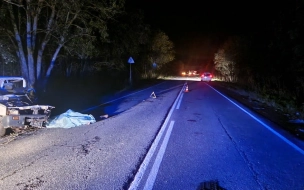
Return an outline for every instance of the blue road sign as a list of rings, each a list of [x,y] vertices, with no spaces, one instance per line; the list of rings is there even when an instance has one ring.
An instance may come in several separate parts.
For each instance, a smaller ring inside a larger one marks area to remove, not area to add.
[[[152,65],[153,68],[156,68],[157,66],[158,65],[154,62]]]
[[[135,63],[132,57],[131,56],[128,60],[129,65],[130,64],[134,64]]]

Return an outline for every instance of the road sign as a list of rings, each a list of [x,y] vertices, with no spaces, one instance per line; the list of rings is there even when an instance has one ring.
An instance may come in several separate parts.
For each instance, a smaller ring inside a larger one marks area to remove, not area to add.
[[[130,64],[134,64],[135,63],[132,57],[131,56],[128,60],[129,65]]]
[[[131,86],[132,84],[132,75],[131,64],[134,64],[135,63],[132,57],[131,56],[128,60],[128,62],[130,65],[130,77],[129,80]]]
[[[157,66],[158,65],[154,62],[152,65],[153,68],[156,68]]]

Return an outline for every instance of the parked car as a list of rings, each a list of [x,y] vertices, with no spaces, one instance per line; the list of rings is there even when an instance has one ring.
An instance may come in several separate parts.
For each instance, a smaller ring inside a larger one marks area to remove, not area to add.
[[[48,105],[35,105],[35,99],[33,96],[33,89],[27,88],[27,84],[26,80],[22,77],[0,77],[0,136],[4,136],[7,128],[15,127],[20,128],[25,128],[29,126],[34,127],[45,127],[47,121],[50,116],[51,110],[55,107]]]
[[[210,72],[204,72],[201,76],[201,81],[210,82],[211,81],[213,76],[212,75]]]

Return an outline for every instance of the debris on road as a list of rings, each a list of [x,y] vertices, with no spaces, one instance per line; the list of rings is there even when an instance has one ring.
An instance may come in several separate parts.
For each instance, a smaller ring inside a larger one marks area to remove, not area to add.
[[[107,114],[103,115],[101,115],[100,118],[102,119],[106,119],[110,116]]]
[[[26,80],[22,77],[16,77],[2,76],[0,79],[0,135],[1,137],[6,135],[8,130],[13,127],[23,129],[21,128],[35,127],[40,128],[44,127],[47,121],[51,114],[51,110],[56,107],[48,105],[36,105],[35,90],[27,86]]]

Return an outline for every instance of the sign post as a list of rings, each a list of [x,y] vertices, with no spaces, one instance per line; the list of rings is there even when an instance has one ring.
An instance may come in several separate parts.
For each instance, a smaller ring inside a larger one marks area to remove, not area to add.
[[[128,62],[130,65],[130,77],[129,80],[131,86],[132,84],[132,74],[131,65],[135,63],[132,57],[131,56],[128,60]]]

